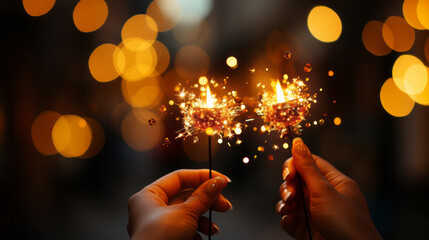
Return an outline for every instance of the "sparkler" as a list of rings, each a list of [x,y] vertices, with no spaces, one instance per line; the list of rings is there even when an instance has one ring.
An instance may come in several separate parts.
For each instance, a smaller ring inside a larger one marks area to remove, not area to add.
[[[290,82],[286,82],[287,87],[283,91],[279,80],[277,80],[276,89],[276,94],[273,94],[264,90],[260,95],[260,102],[255,112],[260,115],[266,124],[265,128],[268,132],[273,131],[279,131],[281,139],[289,136],[292,146],[292,131],[300,135],[302,128],[299,124],[303,121],[308,114],[312,103],[317,103],[316,94],[312,97],[308,92],[308,88],[304,81],[299,78],[295,78]],[[309,239],[312,239],[308,216],[302,188],[302,185],[299,173],[297,172],[298,183],[300,191],[308,233],[309,235]]]
[[[211,136],[213,135],[218,137],[218,142],[224,138],[230,139],[237,135],[241,135],[242,128],[247,126],[234,120],[234,118],[247,111],[245,105],[242,104],[241,98],[237,96],[237,92],[235,91],[228,92],[227,95],[218,98],[210,92],[210,84],[215,88],[220,86],[213,79],[205,86],[201,86],[196,84],[192,87],[199,88],[201,97],[205,96],[206,101],[201,100],[201,98],[197,98],[195,93],[186,91],[183,87],[179,92],[179,105],[183,118],[183,128],[177,132],[177,138],[186,138],[192,136],[195,143],[198,141],[198,134],[208,134],[209,169],[209,177],[212,178],[212,165],[211,142]],[[209,230],[208,239],[211,239],[212,209],[209,209]],[[237,139],[236,143],[241,142],[241,140]],[[222,86],[223,91],[226,86]]]

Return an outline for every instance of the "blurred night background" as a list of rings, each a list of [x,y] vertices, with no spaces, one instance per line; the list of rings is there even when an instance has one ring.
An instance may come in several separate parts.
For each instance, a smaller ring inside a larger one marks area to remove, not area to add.
[[[175,89],[179,82],[197,83],[200,76],[221,80],[228,77],[228,86],[246,99],[257,96],[257,82],[270,86],[270,81],[283,76],[309,78],[310,92],[318,92],[318,103],[313,105],[307,121],[316,126],[304,127],[302,138],[314,153],[323,157],[358,182],[367,199],[374,222],[385,239],[414,239],[427,237],[428,216],[429,148],[429,93],[428,75],[429,43],[429,0],[373,1],[195,0],[85,0],[75,1],[31,0],[15,1],[7,0],[0,3],[1,63],[3,75],[0,85],[0,239],[127,239],[127,201],[130,196],[163,175],[179,168],[207,168],[207,139],[202,137],[195,145],[190,137],[185,141],[174,138],[182,123],[175,118],[180,116]],[[269,136],[251,129],[261,126],[261,120],[250,122],[240,136],[241,144],[214,143],[214,169],[227,175],[233,180],[224,192],[234,206],[234,210],[223,214],[214,213],[214,220],[222,230],[214,239],[291,239],[280,227],[280,218],[273,209],[279,199],[278,188],[282,182],[281,167],[290,154],[288,149],[273,150],[270,146],[287,142],[273,133]],[[238,64],[227,64],[226,58],[234,56]],[[285,50],[291,53],[290,60],[283,57]],[[307,63],[311,64],[311,71],[302,69]],[[242,161],[245,156],[251,160],[246,164]],[[258,151],[258,146],[264,146],[265,151]]]

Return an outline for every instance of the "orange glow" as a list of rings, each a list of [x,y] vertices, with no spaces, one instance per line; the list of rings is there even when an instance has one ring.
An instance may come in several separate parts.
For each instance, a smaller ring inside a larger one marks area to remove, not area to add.
[[[175,27],[178,23],[181,17],[181,8],[179,3],[175,0],[154,0],[149,6],[147,10],[147,15],[153,18],[156,23],[158,27],[158,32],[164,32],[170,30]]]
[[[92,134],[92,141],[88,149],[81,157],[84,158],[90,158],[96,155],[100,152],[103,147],[105,140],[105,135],[103,129],[99,123],[93,119],[91,118],[84,118],[88,124],[91,130]]]
[[[156,52],[157,56],[157,61],[155,69],[152,75],[150,76],[154,77],[163,74],[168,67],[170,63],[170,55],[169,51],[166,46],[162,43],[158,41],[155,41],[152,46]]]
[[[140,109],[134,109],[126,116],[121,125],[121,129],[122,135],[126,143],[133,149],[137,151],[146,151],[151,149],[159,145],[162,138],[164,134],[164,126],[162,121],[157,115],[152,112],[146,110]],[[157,123],[156,125],[152,126],[148,124],[148,119],[154,119]]]
[[[201,76],[198,81],[199,81],[199,84],[204,86],[205,85],[208,83],[208,80],[206,76]]]
[[[138,81],[130,81],[122,80],[121,86],[124,99],[133,107],[151,107],[157,104],[161,99],[163,95],[162,93],[160,77],[156,77],[152,78],[148,78]]]
[[[393,79],[397,87],[402,91],[409,94],[417,94],[422,92],[427,84],[428,74],[424,65],[418,58],[412,55],[401,55],[395,62],[393,66],[392,73]]]
[[[73,20],[76,27],[79,31],[84,32],[91,32],[95,31],[101,27],[105,22],[108,16],[108,6],[104,0],[80,0],[74,9],[73,14]]]
[[[382,30],[383,38],[387,45],[392,49],[399,52],[404,52],[409,50],[413,46],[415,39],[415,34],[414,30],[403,18],[396,16],[390,16],[385,22]]]
[[[429,83],[428,82],[422,92],[418,94],[412,95],[413,94],[408,95],[416,102],[422,105],[429,106]],[[429,75],[429,68],[425,69],[428,71],[428,77]],[[429,78],[428,80],[429,82]]]
[[[337,40],[340,36],[342,31],[342,25],[341,20],[336,12],[330,8],[325,6],[315,6],[310,12],[308,16],[307,23],[310,32],[314,37],[320,41],[325,42],[333,42]]]
[[[157,64],[157,54],[153,47],[149,46],[148,48],[140,49],[137,51],[132,51],[121,43],[116,50],[114,54],[114,65],[116,70],[120,75],[123,78],[128,81],[138,81],[143,79],[153,74]]]
[[[394,83],[393,79],[389,78],[383,85],[380,91],[380,100],[382,105],[386,112],[393,116],[398,117],[403,117],[408,115],[412,110],[415,104],[413,100],[406,94],[398,89]]]
[[[417,15],[417,5],[419,2],[419,0],[404,0],[403,7],[403,9],[402,7],[404,17],[408,23],[409,24],[416,29],[420,30],[424,30],[425,28],[420,22]]]
[[[158,29],[156,24],[154,20],[149,16],[144,14],[140,14],[134,16],[127,20],[127,22],[123,25],[121,33],[122,41],[126,47],[130,50],[135,51],[139,51],[149,47],[152,45],[156,38],[158,33]]]
[[[385,25],[381,22],[377,21],[369,21],[365,26],[362,32],[362,40],[365,47],[369,52],[377,56],[383,56],[388,54],[392,51],[391,50],[386,44],[384,41],[382,33],[383,25]]]
[[[277,99],[277,103],[284,103],[286,101],[285,98],[282,87],[281,86],[279,81],[277,81],[276,90]]]
[[[237,59],[233,56],[231,56],[227,58],[226,62],[229,67],[233,69],[237,68],[238,64],[238,63]]]
[[[214,108],[214,102],[210,91],[210,87],[208,86],[207,85],[206,96],[206,108]]]
[[[100,82],[107,82],[111,81],[115,79],[119,76],[118,72],[115,69],[114,63],[114,59],[113,59],[115,51],[117,51],[117,46],[113,44],[103,44],[94,49],[88,61],[89,69],[94,79]]]
[[[34,121],[31,127],[31,135],[33,143],[35,147],[41,154],[46,155],[52,155],[58,153],[53,143],[52,136],[52,130],[56,121],[62,116],[58,113],[53,111],[46,111],[39,114]]]
[[[429,29],[429,16],[428,12],[429,8],[429,0],[419,0],[418,4],[417,5],[417,16],[420,23],[427,29]]]
[[[342,121],[340,117],[335,117],[334,120],[334,124],[338,126],[339,124],[340,126]]]
[[[206,73],[209,68],[210,63],[209,58],[206,52],[201,48],[197,46],[193,45],[188,45],[181,48],[177,53],[175,59],[175,68],[177,73],[180,77],[184,79],[193,78],[198,78],[199,76],[206,75]]]
[[[92,132],[86,120],[82,118],[75,115],[62,115],[56,122],[53,128],[52,133],[52,139],[55,147],[58,152],[62,155],[69,158],[82,156],[88,149],[91,143],[92,139]]]
[[[53,7],[56,1],[54,0],[22,0],[23,6],[25,10],[29,15],[34,17],[41,16],[45,14],[50,11]]]

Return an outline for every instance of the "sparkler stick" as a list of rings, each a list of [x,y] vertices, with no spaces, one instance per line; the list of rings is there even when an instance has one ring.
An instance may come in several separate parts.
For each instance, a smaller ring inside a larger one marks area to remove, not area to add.
[[[212,176],[212,162],[211,145],[211,137],[212,136],[208,135],[208,140],[209,164],[209,177],[211,180]],[[209,223],[208,238],[209,240],[211,239],[212,219],[212,208],[210,208],[209,211]]]

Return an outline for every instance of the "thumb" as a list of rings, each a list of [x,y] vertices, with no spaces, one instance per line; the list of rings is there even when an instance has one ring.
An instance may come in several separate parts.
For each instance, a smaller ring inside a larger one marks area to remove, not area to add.
[[[226,178],[221,176],[216,177],[208,180],[199,186],[184,203],[191,212],[198,218],[211,208],[214,203],[217,199],[221,192],[226,186],[227,182]]]
[[[301,175],[305,183],[309,189],[310,193],[321,189],[329,184],[322,174],[318,168],[310,151],[301,138],[295,138],[293,141],[292,153],[293,157],[293,162],[297,170]]]

